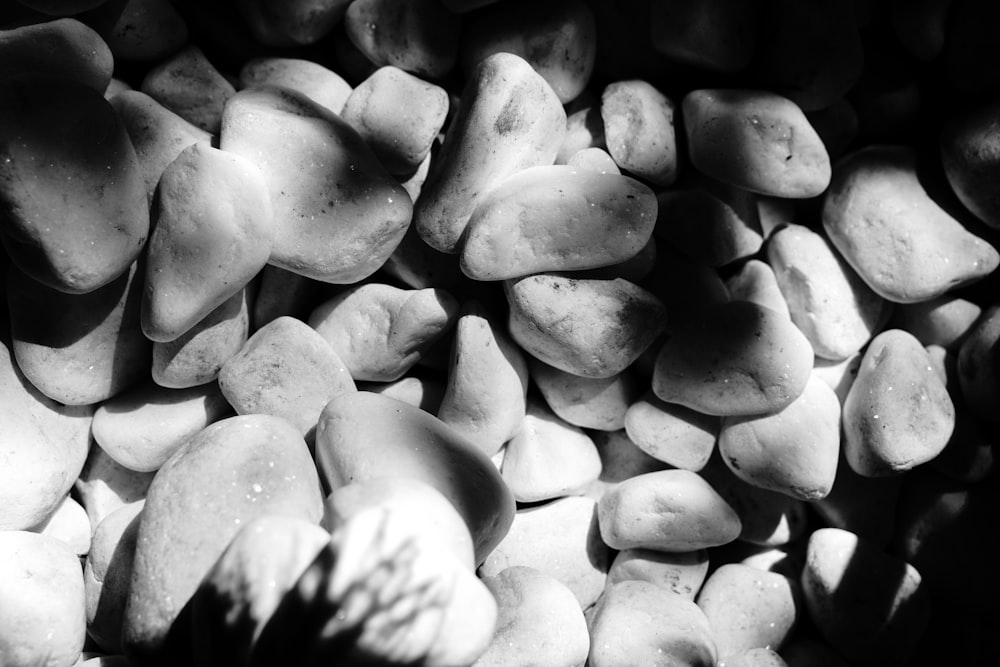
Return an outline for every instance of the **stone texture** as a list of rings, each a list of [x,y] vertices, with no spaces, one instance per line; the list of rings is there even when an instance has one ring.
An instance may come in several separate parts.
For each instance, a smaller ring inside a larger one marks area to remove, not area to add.
[[[720,418],[701,413],[676,403],[668,403],[659,399],[650,390],[629,406],[624,418],[624,427],[630,440],[647,454],[672,466],[697,472],[707,464],[715,448],[720,426]]]
[[[246,88],[272,85],[292,89],[306,96],[335,113],[339,114],[353,89],[340,75],[318,63],[300,58],[266,57],[250,58],[239,71],[240,88]]]
[[[613,82],[607,85],[602,92],[600,108],[605,140],[608,151],[620,168],[658,187],[672,185],[677,178],[678,160],[674,121],[675,103],[655,87],[645,80],[626,80]]]

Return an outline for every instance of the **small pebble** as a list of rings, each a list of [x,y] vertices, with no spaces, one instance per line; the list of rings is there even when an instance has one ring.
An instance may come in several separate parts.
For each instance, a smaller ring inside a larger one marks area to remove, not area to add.
[[[678,163],[674,115],[676,104],[646,80],[628,80],[612,82],[603,89],[601,100],[601,116],[604,128],[604,136],[608,151],[620,168],[657,187],[669,186],[677,179]]]
[[[707,464],[715,448],[720,426],[719,418],[701,413],[681,405],[662,401],[649,391],[629,406],[624,418],[624,426],[629,438],[639,448],[651,456],[672,466],[697,472]]]
[[[138,472],[127,468],[118,463],[105,452],[98,444],[93,443],[83,467],[72,487],[76,495],[87,512],[91,525],[95,528],[111,513],[124,506],[134,504],[144,499],[154,476],[154,472]]]
[[[912,334],[925,346],[936,345],[952,350],[957,350],[982,313],[983,308],[978,304],[950,293],[925,301],[909,304],[899,304],[894,309],[888,326],[905,330]]]
[[[688,599],[694,601],[706,578],[709,567],[709,553],[707,549],[685,552],[667,552],[650,549],[636,549],[620,550],[615,557],[608,572],[608,587],[622,581],[635,580],[650,582]]]
[[[725,281],[731,300],[749,301],[771,309],[790,318],[789,306],[787,300],[782,292],[774,270],[766,263],[758,259],[749,259],[738,270]]]
[[[223,109],[229,99],[235,92],[233,85],[213,66],[199,47],[191,44],[150,69],[142,81],[140,90],[194,125],[212,134],[218,134],[221,126]]]
[[[588,378],[568,373],[532,358],[530,365],[531,378],[554,413],[566,422],[582,428],[606,431],[617,431],[624,427],[627,410],[637,398],[639,390],[638,380],[628,369],[608,378]]]

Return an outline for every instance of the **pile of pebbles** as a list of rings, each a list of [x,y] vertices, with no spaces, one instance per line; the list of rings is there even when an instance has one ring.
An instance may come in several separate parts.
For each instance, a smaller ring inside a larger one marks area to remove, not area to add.
[[[0,4],[0,307],[0,566],[0,664],[60,666],[350,664],[769,667],[994,664],[1000,653],[995,440],[1000,411],[1000,83],[999,5],[988,0],[549,0],[20,0]]]

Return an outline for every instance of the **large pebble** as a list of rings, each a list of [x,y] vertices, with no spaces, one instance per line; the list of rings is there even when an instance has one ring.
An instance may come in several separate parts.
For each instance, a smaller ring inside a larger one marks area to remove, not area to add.
[[[114,66],[114,59],[108,45],[94,29],[74,18],[63,18],[0,30],[0,77],[30,73],[57,75],[85,85],[100,93],[104,92],[110,82]]]
[[[338,74],[318,63],[306,59],[277,57],[261,57],[251,59],[244,63],[239,74],[241,88],[257,87],[271,85],[289,88],[305,95],[314,101],[336,113],[340,113],[352,91],[352,87]]]
[[[615,431],[624,428],[627,409],[636,400],[640,389],[638,378],[627,369],[623,372],[607,378],[587,378],[558,369],[532,358],[530,365],[531,378],[554,413],[566,422],[582,428],[606,431]]]
[[[256,165],[265,178],[274,213],[275,237],[270,263],[317,280],[334,283],[352,283],[365,278],[381,266],[401,240],[413,213],[410,197],[381,164],[357,132],[333,112],[299,92],[273,85],[239,91],[225,106],[219,148],[244,157]]]
[[[359,381],[394,381],[401,377],[420,360],[421,356],[450,330],[458,317],[458,303],[448,292],[438,289],[411,290],[376,282],[369,282],[348,288],[317,306],[309,316],[308,322],[329,344],[343,362],[352,378]]]
[[[813,349],[804,334],[788,319],[771,309],[746,301],[734,301],[706,307],[702,317],[673,321],[667,328],[667,335],[657,357],[651,386],[657,397],[668,402],[677,403],[706,414],[722,416],[752,415],[778,411],[791,403],[805,389],[813,364]]]
[[[626,480],[608,490],[600,499],[598,513],[601,534],[605,542],[614,549],[644,548],[675,552],[684,552],[727,544],[739,536],[742,524],[736,513],[704,479],[691,471],[677,469],[647,473]]]
[[[236,416],[213,424],[196,434],[161,467],[148,491],[139,530],[122,638],[128,656],[145,664],[167,664],[173,647],[167,637],[173,623],[219,555],[243,524],[265,514],[288,515],[318,523],[321,515],[322,497],[315,466],[302,436],[288,421],[267,415]]]
[[[84,579],[86,599],[86,619],[88,636],[104,650],[114,653],[122,653],[121,636],[136,544],[143,502],[139,502],[116,509],[95,526],[91,548],[84,565]]]
[[[702,89],[689,92],[681,102],[688,142],[688,154],[695,168],[710,177],[753,192],[785,198],[809,198],[821,194],[831,181],[831,164],[826,148],[800,108],[786,97],[768,91],[735,89]]]
[[[677,146],[674,123],[675,103],[649,82],[642,80],[613,81],[602,91],[600,108],[603,125],[603,133],[608,151],[618,166],[657,187],[672,185],[677,177],[678,165]]]
[[[896,328],[879,334],[868,346],[855,379],[843,405],[844,451],[848,462],[855,471],[865,476],[882,476],[896,474],[931,460],[941,452],[951,437],[955,424],[955,408],[942,380],[935,372],[925,348],[910,334]]]
[[[456,115],[449,126],[442,148],[428,177],[414,211],[413,222],[424,241],[437,250],[455,253],[473,210],[490,190],[507,177],[528,167],[552,164],[566,131],[566,115],[558,98],[547,82],[521,57],[508,53],[495,53],[479,62],[463,92]]]
[[[576,598],[566,586],[550,575],[527,566],[512,566],[482,580],[496,599],[499,611],[496,631],[490,645],[474,664],[474,667],[514,667],[518,665],[535,664],[550,667],[581,667],[585,664],[589,650],[589,633],[583,613]]]
[[[369,392],[356,392],[335,396],[322,411],[316,431],[316,464],[326,487],[333,490],[350,483],[363,482],[379,477],[414,478],[426,482],[444,494],[454,505],[468,525],[475,547],[476,563],[480,563],[504,537],[513,521],[515,506],[514,498],[491,461],[475,444],[437,418],[411,405]]]
[[[666,311],[662,303],[648,291],[624,279],[605,280],[579,279],[553,274],[537,274],[503,284],[510,308],[508,326],[511,336],[528,353],[550,365],[573,374],[594,378],[606,378],[619,373],[630,365],[650,346],[666,325]]]
[[[817,356],[833,360],[841,360],[859,351],[873,335],[891,306],[871,290],[860,277],[840,256],[823,235],[801,225],[789,224],[774,232],[768,239],[767,256],[793,322],[803,331]]]
[[[656,198],[649,188],[633,178],[578,169],[567,165],[552,165],[524,169],[502,181],[481,199],[473,211],[466,227],[461,253],[461,268],[466,275],[477,280],[504,280],[547,271],[583,270],[619,263],[637,255],[649,239],[656,221]]]
[[[338,394],[355,391],[356,387],[342,360],[320,334],[300,320],[283,315],[257,330],[236,354],[226,360],[219,372],[218,385],[229,404],[240,414],[269,414],[289,420],[310,442],[320,414],[327,402]]]
[[[624,581],[608,588],[595,611],[591,623],[591,649],[588,664],[592,667],[620,667],[624,665],[644,665],[690,667],[715,667],[718,655],[712,630],[707,618],[695,603],[682,596],[650,583],[641,581]]]
[[[720,418],[701,413],[676,403],[667,403],[656,397],[650,390],[629,406],[624,419],[624,426],[629,438],[636,446],[649,455],[672,466],[697,472],[707,464],[715,448],[720,426]]]
[[[833,528],[824,528],[814,532],[809,539],[806,565],[801,577],[806,608],[820,635],[851,663],[860,667],[893,664],[905,664],[912,655],[918,640],[927,627],[930,613],[930,600],[920,575],[914,567],[902,560],[887,554],[850,532]]]
[[[0,663],[7,667],[69,667],[75,664],[83,649],[85,638],[84,598],[83,578],[77,556],[63,543],[53,538],[28,532],[13,530],[0,532]]]
[[[107,34],[108,43],[116,58],[125,61],[138,61],[153,62],[163,60],[182,48],[188,42],[190,35],[186,22],[172,2],[161,0],[129,0],[115,18],[113,26]]]
[[[198,46],[190,44],[182,50],[151,68],[142,80],[140,90],[194,125],[212,134],[218,135],[221,126],[223,110],[228,100],[235,92],[233,85],[213,65]]]
[[[54,289],[70,293],[88,293],[120,277],[138,257],[149,231],[149,211],[139,162],[123,124],[101,93],[83,84],[45,75],[22,75],[0,80],[0,123],[6,136],[20,138],[15,141],[5,141],[0,151],[0,197],[8,212],[0,237],[13,263],[28,275]]]
[[[639,580],[655,584],[694,602],[706,578],[709,568],[709,553],[707,548],[688,552],[667,552],[650,549],[626,549],[618,552],[614,559],[608,572],[607,586],[612,586],[620,581]]]
[[[823,201],[822,218],[824,228],[831,242],[871,289],[889,301],[904,303],[924,301],[941,295],[957,287],[981,279],[998,267],[1000,255],[990,244],[970,232],[932,199],[918,178],[915,150],[906,146],[884,145],[857,150],[840,161],[835,176]]]
[[[600,596],[605,587],[611,552],[602,541],[597,521],[595,500],[583,497],[571,496],[518,510],[509,533],[481,565],[479,572],[482,577],[495,576],[505,569],[515,566],[528,566],[552,576],[570,589],[583,609],[590,607]]]

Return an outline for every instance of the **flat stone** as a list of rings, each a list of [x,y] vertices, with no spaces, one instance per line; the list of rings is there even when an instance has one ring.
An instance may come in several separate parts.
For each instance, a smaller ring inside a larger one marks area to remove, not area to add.
[[[531,378],[554,413],[566,422],[582,428],[606,431],[616,431],[624,428],[626,413],[639,394],[639,380],[628,370],[607,378],[586,378],[558,369],[532,358],[530,365]]]
[[[707,464],[715,448],[720,426],[720,418],[701,413],[676,403],[668,403],[658,399],[652,391],[648,391],[629,406],[624,418],[624,427],[630,440],[643,451],[654,458],[675,467],[697,472]]]
[[[86,559],[83,572],[85,589],[87,634],[103,650],[112,653],[122,653],[121,635],[132,572],[132,568],[143,502],[122,506],[110,513],[94,528],[92,548]]]
[[[224,107],[235,92],[233,85],[214,67],[199,47],[190,44],[181,50],[148,70],[140,86],[140,90],[156,100],[172,111],[198,127],[212,134],[219,134]]]
[[[607,586],[612,586],[622,581],[638,580],[655,584],[694,602],[706,578],[709,567],[709,553],[707,548],[688,552],[667,552],[651,549],[635,549],[620,550],[615,557],[608,572]]]
[[[336,114],[340,114],[353,88],[339,74],[316,62],[299,58],[277,57],[259,57],[249,59],[243,65],[239,72],[240,88],[258,87],[272,85],[291,89],[303,94]]]

